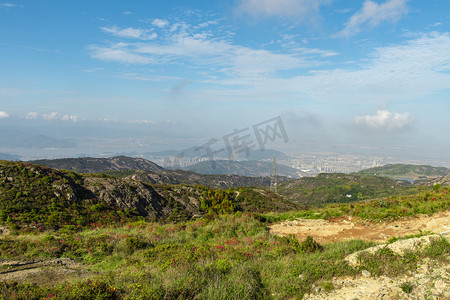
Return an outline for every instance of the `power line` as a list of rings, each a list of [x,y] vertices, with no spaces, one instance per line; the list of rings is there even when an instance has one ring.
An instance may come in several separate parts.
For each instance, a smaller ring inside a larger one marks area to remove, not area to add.
[[[276,160],[277,159],[273,158],[272,172],[271,175],[270,186],[270,190],[275,193],[277,193],[277,175]]]

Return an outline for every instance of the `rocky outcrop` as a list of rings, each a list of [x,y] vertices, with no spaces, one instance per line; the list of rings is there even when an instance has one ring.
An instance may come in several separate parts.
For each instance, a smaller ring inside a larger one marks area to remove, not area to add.
[[[423,249],[433,241],[435,241],[441,238],[441,236],[436,234],[434,235],[423,236],[418,238],[402,239],[390,244],[383,244],[363,250],[354,253],[346,257],[345,260],[349,265],[354,266],[358,266],[359,264],[358,257],[363,253],[374,254],[381,249],[386,248],[390,250],[396,254],[402,256],[408,251],[414,251]]]
[[[422,299],[450,299],[450,275],[449,271],[450,265],[438,265],[432,260],[426,259],[419,266],[416,271],[409,274],[397,277],[393,277],[381,276],[376,278],[363,276],[355,278],[333,278],[332,283],[334,290],[326,292],[319,287],[314,288],[316,293],[307,295],[303,298],[310,300],[338,300],[361,299],[409,299],[413,300]]]
[[[149,185],[133,180],[124,180],[108,177],[104,178],[98,177],[86,177],[84,180],[84,187],[99,199],[104,201],[109,204],[120,209],[134,210],[139,213],[139,215],[150,218],[163,218],[168,216],[171,212],[170,208],[167,205],[167,201]]]
[[[314,287],[314,293],[305,296],[304,299],[312,300],[361,299],[450,299],[450,266],[447,260],[447,264],[441,264],[429,258],[424,258],[418,265],[414,271],[409,271],[404,275],[396,277],[390,277],[384,276],[374,277],[366,270],[361,270],[361,275],[355,278],[347,277],[334,277],[331,282],[333,289],[332,291],[325,291],[319,286]],[[408,251],[414,251],[423,249],[433,241],[441,238],[443,236],[438,234],[407,239],[397,241],[391,244],[383,244],[360,251],[354,253],[344,258],[352,267],[359,267],[358,257],[361,253],[366,252],[372,254],[381,249],[386,248],[398,255],[402,256]]]

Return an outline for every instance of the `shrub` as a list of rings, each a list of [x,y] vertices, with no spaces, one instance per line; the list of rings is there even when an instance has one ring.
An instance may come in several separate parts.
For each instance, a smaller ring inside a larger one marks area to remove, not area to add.
[[[133,252],[136,250],[144,248],[147,246],[147,243],[138,237],[132,236],[125,238],[125,243],[127,251],[132,253]]]
[[[405,282],[401,284],[400,287],[402,290],[404,292],[408,294],[411,293],[414,287],[415,286],[411,283],[409,282]]]
[[[299,244],[298,250],[302,252],[312,253],[318,251],[323,251],[323,246],[321,245],[317,242],[310,236],[308,236],[304,241]]]

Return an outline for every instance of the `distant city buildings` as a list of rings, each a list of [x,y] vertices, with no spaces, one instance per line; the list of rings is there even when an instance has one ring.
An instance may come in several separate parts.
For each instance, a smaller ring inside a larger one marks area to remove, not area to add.
[[[400,159],[392,157],[370,156],[333,153],[328,152],[324,153],[316,153],[290,154],[288,159],[277,159],[277,164],[287,166],[298,170],[300,176],[314,176],[320,173],[349,173],[356,172],[361,170],[380,166],[388,164],[400,163],[417,164],[424,164],[424,161]],[[173,157],[153,157],[149,159],[165,167],[174,168],[184,168],[210,159],[207,157],[184,157],[179,159],[175,156]],[[248,160],[246,159],[235,159],[235,161]],[[228,158],[217,158],[223,160],[228,160]]]

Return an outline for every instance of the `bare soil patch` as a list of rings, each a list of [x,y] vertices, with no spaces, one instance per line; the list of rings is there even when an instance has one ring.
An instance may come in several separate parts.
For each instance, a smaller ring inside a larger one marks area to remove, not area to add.
[[[333,242],[350,239],[359,239],[381,243],[385,243],[391,236],[400,237],[419,233],[419,230],[425,232],[429,231],[435,233],[447,235],[450,234],[450,211],[438,213],[432,216],[421,216],[413,218],[406,218],[392,221],[372,222],[365,221],[357,218],[347,217],[342,217],[328,220],[318,219],[299,219],[292,221],[285,221],[271,225],[269,231],[273,234],[281,236],[294,235],[300,240],[304,240],[307,236],[311,236],[317,241],[322,243]]]
[[[18,261],[6,260],[0,261],[0,281],[13,281],[31,283],[35,283],[41,285],[52,285],[60,283],[72,278],[83,279],[91,276],[94,273],[88,271],[80,264],[69,258],[61,258],[60,259],[33,261]]]

